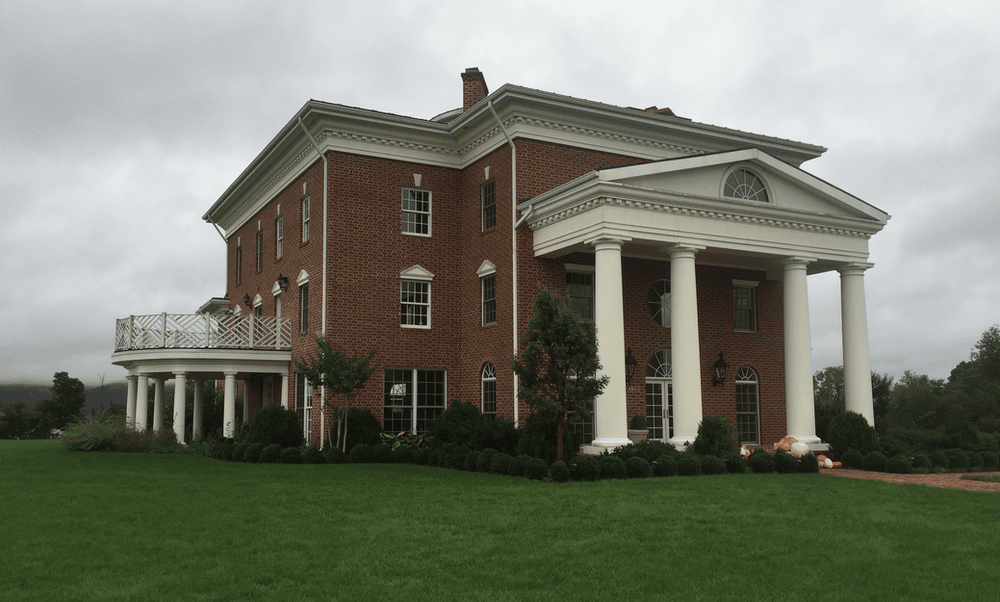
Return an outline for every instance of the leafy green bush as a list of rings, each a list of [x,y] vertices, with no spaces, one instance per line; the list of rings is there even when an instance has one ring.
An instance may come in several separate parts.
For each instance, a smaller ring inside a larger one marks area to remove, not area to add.
[[[346,453],[350,453],[354,446],[362,443],[373,446],[381,444],[382,425],[380,421],[368,411],[356,408],[349,408],[347,414]],[[328,436],[328,440],[336,444],[338,414],[334,416]]]
[[[472,440],[472,446],[477,449],[493,448],[508,455],[514,454],[520,435],[519,430],[514,422],[502,417],[497,417],[491,420],[484,420],[484,425],[477,440]],[[568,453],[569,448],[563,450]]]
[[[878,437],[875,430],[862,415],[854,412],[845,412],[836,415],[832,418],[828,428],[828,435],[832,453],[843,462],[842,455],[852,448],[864,455],[877,449]]]
[[[811,451],[799,457],[798,472],[801,473],[819,473],[819,464],[817,458]]]
[[[544,460],[537,458],[532,458],[526,463],[524,475],[528,478],[534,480],[544,480],[548,475],[548,468]]]
[[[295,410],[287,410],[280,405],[268,404],[258,411],[250,421],[247,436],[247,443],[260,443],[266,445],[277,442],[282,448],[301,446],[303,439],[302,423]]]
[[[982,471],[985,463],[983,456],[977,452],[968,452],[969,461],[969,469],[972,471]]]
[[[481,453],[481,452],[477,450],[473,450],[467,453],[462,466],[463,470],[471,472],[477,472],[477,461]]]
[[[276,463],[278,462],[282,452],[282,447],[276,443],[265,445],[261,452],[259,458],[260,463]]]
[[[474,443],[480,438],[484,425],[484,420],[479,408],[471,403],[453,400],[447,409],[442,413],[431,423],[428,434],[443,443],[452,443],[469,445],[475,447]]]
[[[772,457],[765,449],[758,448],[752,452],[748,459],[748,465],[753,473],[762,474],[767,474],[775,472],[775,465]]]
[[[568,467],[564,461],[556,461],[550,466],[549,471],[552,481],[560,483],[570,481],[570,472]]]
[[[647,423],[644,415],[639,414],[635,414],[631,419],[629,429],[637,431],[640,430],[647,430]]]
[[[660,458],[656,460],[652,467],[654,475],[660,477],[671,477],[677,475],[679,469],[676,458],[672,455],[668,454],[664,454]]]
[[[727,472],[733,474],[741,474],[747,472],[748,468],[746,462],[743,457],[739,452],[737,452],[723,458],[725,463]]]
[[[519,430],[520,437],[514,451],[518,454],[527,454],[532,457],[541,458],[548,462],[555,461],[557,452],[556,437],[556,426],[554,420],[542,416],[537,413],[530,413],[523,428]],[[583,434],[576,432],[564,425],[563,448],[565,457],[572,457],[581,444]]]
[[[798,468],[798,459],[791,454],[782,450],[778,450],[773,457],[773,461],[775,472],[782,474],[789,474],[796,473]]]
[[[625,479],[627,475],[625,464],[619,457],[611,455],[603,455],[598,458],[600,469],[601,479]]]
[[[493,456],[489,466],[489,473],[493,474],[504,475],[508,474],[509,467],[512,457],[507,454],[502,452]]]
[[[638,456],[634,456],[625,463],[627,478],[649,478],[652,472],[650,464],[646,459]]]
[[[508,467],[508,474],[513,477],[523,477],[525,476],[527,464],[531,459],[527,454],[520,454],[517,456],[513,457]]]
[[[248,445],[244,454],[243,461],[249,463],[258,463],[259,461],[260,454],[264,447],[264,445],[260,443],[254,443]]]
[[[393,463],[393,458],[392,453],[389,447],[382,443],[370,446],[371,450],[370,463],[383,464],[389,464]]]
[[[476,462],[476,470],[479,472],[488,472],[493,458],[499,453],[498,450],[490,448],[491,449],[486,449],[481,452]]]
[[[365,444],[356,444],[350,451],[348,454],[348,461],[353,464],[371,463],[372,446]]]
[[[913,468],[908,457],[902,454],[898,454],[888,459],[886,466],[886,471],[890,473],[903,474],[908,474],[912,472]]]
[[[873,451],[865,456],[862,466],[863,470],[881,472],[885,472],[888,459],[881,451]]]
[[[219,440],[216,444],[218,447],[218,459],[225,461],[232,461],[232,457],[234,449],[237,444],[234,440],[226,438]]]
[[[924,471],[929,470],[932,466],[931,460],[929,455],[925,453],[915,453],[911,460],[911,465],[915,470]]]
[[[229,459],[232,461],[244,462],[245,458],[246,452],[250,444],[246,442],[241,442],[236,444],[233,448]]]
[[[413,465],[427,465],[429,462],[429,458],[431,450],[428,448],[418,448],[413,451]]]
[[[325,464],[325,456],[321,450],[313,445],[307,445],[302,449],[301,456],[302,463],[307,464]]]
[[[651,463],[658,459],[664,454],[668,454],[676,457],[680,453],[671,445],[667,444],[660,440],[651,439],[647,439],[641,442],[629,444],[616,449],[611,453],[626,462],[632,457],[638,456],[644,458]]]
[[[710,455],[702,457],[701,464],[701,470],[702,474],[710,475],[727,474],[727,468],[725,460],[716,456]]]
[[[346,454],[339,448],[329,444],[324,450],[325,460],[327,464],[340,464],[347,463],[348,459]]]
[[[445,460],[444,466],[447,468],[463,470],[466,457],[471,450],[469,446],[465,445],[458,445],[449,451]]]
[[[891,436],[880,437],[878,444],[878,450],[883,452],[887,457],[891,458],[898,455],[904,455],[910,453],[910,447],[901,439]]]
[[[980,453],[983,459],[983,470],[990,471],[996,471],[1000,465],[1000,455],[992,451],[984,451]]]
[[[68,451],[115,451],[118,447],[115,441],[118,436],[117,431],[125,429],[124,420],[119,416],[106,415],[101,417],[85,416],[75,423],[67,427],[60,438],[64,448]]]
[[[950,471],[964,471],[969,468],[970,462],[968,453],[961,449],[955,448],[944,450],[944,452],[948,459]]]
[[[692,446],[692,451],[700,456],[712,456],[723,458],[733,453],[738,453],[740,449],[739,437],[731,422],[723,416],[705,417],[698,426],[697,436]]]
[[[413,462],[414,448],[405,445],[394,448],[391,452],[392,456],[392,463],[397,464],[412,464]]]
[[[699,457],[693,453],[689,452],[682,453],[678,462],[678,474],[682,476],[693,476],[701,474],[701,461]]]
[[[296,447],[287,447],[282,449],[279,458],[279,463],[286,464],[302,464],[302,452],[300,448]]]
[[[600,478],[600,465],[598,459],[594,456],[582,454],[573,458],[570,463],[571,473],[574,479],[578,481],[598,481]]]
[[[864,455],[859,451],[854,449],[850,449],[841,456],[841,462],[845,468],[854,469],[861,469],[864,461]]]

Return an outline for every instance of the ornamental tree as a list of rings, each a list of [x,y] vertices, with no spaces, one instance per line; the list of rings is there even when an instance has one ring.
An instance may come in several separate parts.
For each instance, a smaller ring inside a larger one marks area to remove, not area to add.
[[[545,288],[534,299],[534,315],[529,322],[522,343],[521,351],[514,355],[512,367],[520,379],[518,397],[528,405],[532,412],[555,423],[557,447],[557,460],[563,460],[563,429],[569,412],[585,412],[585,401],[595,398],[602,392],[608,381],[606,376],[596,377],[601,366],[598,358],[596,332],[593,324],[584,321],[571,310],[568,300],[564,296]]]

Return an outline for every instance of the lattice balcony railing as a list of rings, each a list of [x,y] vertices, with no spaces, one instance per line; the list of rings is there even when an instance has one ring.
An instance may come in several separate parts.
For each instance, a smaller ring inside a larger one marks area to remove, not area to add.
[[[166,348],[216,348],[289,350],[291,345],[291,322],[289,318],[198,314],[163,314],[135,315],[116,320],[115,351]]]

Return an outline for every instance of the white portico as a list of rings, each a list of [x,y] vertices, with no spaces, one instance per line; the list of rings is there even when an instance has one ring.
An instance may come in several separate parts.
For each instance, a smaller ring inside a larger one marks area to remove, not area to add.
[[[670,291],[674,445],[694,441],[702,414],[702,386],[710,367],[702,365],[696,265],[751,269],[766,272],[768,280],[783,281],[784,380],[787,434],[811,445],[821,444],[815,433],[807,275],[836,270],[841,273],[844,365],[847,409],[861,413],[873,424],[867,320],[863,276],[869,264],[868,239],[887,224],[888,214],[798,168],[755,148],[687,157],[591,172],[518,206],[533,232],[534,255],[555,258],[582,252],[595,255],[594,304],[600,358],[610,385],[595,403],[595,449],[627,444],[624,314],[622,308],[622,257],[631,257],[670,262]]]

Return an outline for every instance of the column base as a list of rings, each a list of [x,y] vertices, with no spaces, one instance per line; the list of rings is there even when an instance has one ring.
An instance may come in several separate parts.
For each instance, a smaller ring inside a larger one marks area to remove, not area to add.
[[[666,440],[666,443],[675,447],[679,451],[685,451],[686,448],[693,445],[695,441],[696,437],[677,437]]]
[[[606,451],[610,451],[630,444],[632,442],[626,437],[624,438],[607,438],[595,439],[591,444],[582,446],[583,454],[594,455],[599,455]]]

